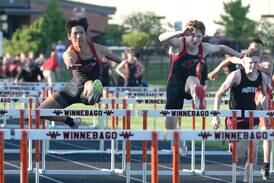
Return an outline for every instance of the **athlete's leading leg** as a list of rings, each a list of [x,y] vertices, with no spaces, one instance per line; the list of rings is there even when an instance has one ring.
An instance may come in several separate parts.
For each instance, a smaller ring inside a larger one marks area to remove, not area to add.
[[[68,106],[71,105],[59,94],[55,94],[50,96],[40,105],[39,109],[63,109]],[[66,116],[47,116],[45,117],[41,117],[41,119],[46,119],[52,121],[58,121],[63,122],[72,128],[78,128],[80,124],[80,120],[78,119],[74,119],[70,117]]]
[[[82,99],[85,104],[89,104],[93,105],[98,102],[99,102],[100,98],[101,97],[103,92],[103,88],[102,84],[100,80],[96,80],[92,81],[90,80],[84,83],[84,89],[81,96]]]
[[[198,78],[194,76],[189,76],[186,81],[185,90],[185,92],[190,94],[192,97],[195,103],[195,108],[198,109],[205,109],[205,91]]]

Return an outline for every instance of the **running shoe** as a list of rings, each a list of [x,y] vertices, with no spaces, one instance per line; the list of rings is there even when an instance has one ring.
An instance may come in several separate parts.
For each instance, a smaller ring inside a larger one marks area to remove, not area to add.
[[[269,169],[262,168],[261,171],[262,175],[262,179],[265,181],[266,181],[270,179],[270,176]]]
[[[69,128],[73,129],[78,129],[81,123],[81,118],[75,118],[73,119],[74,125]]]
[[[100,80],[95,80],[92,85],[92,92],[91,92],[89,97],[88,98],[88,103],[92,105],[93,105],[98,102],[99,102],[101,95],[102,97],[103,88],[102,84]]]
[[[202,85],[198,84],[194,86],[195,92],[194,98],[195,106],[196,109],[205,109],[206,107],[205,98],[206,94],[205,96],[205,91]]]

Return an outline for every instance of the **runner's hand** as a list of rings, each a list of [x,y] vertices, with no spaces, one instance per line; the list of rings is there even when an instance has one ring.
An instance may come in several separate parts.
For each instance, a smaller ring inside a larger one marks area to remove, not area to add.
[[[220,118],[218,117],[213,117],[212,122],[212,128],[214,129],[218,129],[220,126]]]
[[[78,69],[83,65],[81,64],[70,64],[69,66],[69,70],[74,70]]]
[[[184,36],[190,36],[195,30],[195,28],[190,26],[186,27],[186,28],[182,33],[181,35]]]
[[[217,76],[217,72],[215,72],[214,70],[207,75],[208,77],[208,79],[213,80],[215,80]]]

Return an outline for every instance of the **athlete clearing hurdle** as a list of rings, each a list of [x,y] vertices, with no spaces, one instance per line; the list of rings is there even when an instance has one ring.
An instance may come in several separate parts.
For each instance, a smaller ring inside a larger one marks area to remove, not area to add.
[[[245,56],[241,60],[234,57],[229,59],[237,60],[242,63],[244,68],[231,72],[228,76],[224,82],[220,87],[216,94],[214,104],[214,110],[219,110],[222,96],[230,89],[230,97],[229,108],[232,109],[242,110],[242,115],[244,114],[244,110],[256,110],[257,107],[264,109],[267,109],[268,97],[266,86],[267,78],[265,74],[257,69],[260,58],[260,52],[257,50],[251,49],[247,51]],[[237,154],[238,160],[244,160],[247,149],[247,142],[239,141],[237,143]],[[237,119],[237,129],[249,129],[249,118],[239,117]],[[260,86],[263,96],[258,104],[255,103],[254,99],[256,91]],[[212,123],[213,129],[218,129],[220,126],[220,117],[213,117]],[[247,160],[245,167],[245,171],[244,175],[243,182],[248,182],[249,163]],[[228,117],[225,124],[227,129],[233,129],[232,117]],[[255,117],[254,122],[255,128],[258,128],[259,123],[259,119]],[[254,145],[255,153],[255,158],[257,152],[256,143],[255,141]],[[229,146],[231,151],[233,148],[230,142]],[[254,163],[256,165],[256,158]]]
[[[222,51],[227,54],[239,57],[243,56],[242,54],[224,45],[215,45],[207,43],[202,43],[202,38],[205,33],[205,27],[203,22],[196,20],[192,20],[188,22],[184,31],[168,32],[162,33],[159,37],[160,42],[165,43],[170,47],[170,57],[171,65],[168,78],[167,91],[167,100],[165,108],[168,109],[182,109],[184,103],[184,99],[194,99],[196,109],[205,109],[205,93],[204,89],[200,83],[198,78],[200,78],[201,64],[203,58],[209,54]],[[175,129],[177,125],[177,117],[167,117],[165,125],[167,129]]]
[[[258,70],[264,72],[267,78],[267,91],[269,98],[269,100],[272,94],[272,78],[273,66],[272,59],[270,55],[265,53],[264,50],[264,44],[260,39],[256,38],[250,42],[248,49],[252,49],[257,50],[260,54],[260,61],[258,65]],[[271,150],[272,146],[270,141],[268,140],[264,140],[263,142],[264,156],[264,162],[261,171],[263,175],[263,180],[268,180],[270,175],[269,173],[270,165],[270,158]],[[219,72],[225,67],[232,63],[234,64],[238,64],[242,65],[244,60],[240,59],[227,58],[222,62],[212,71],[207,75],[210,80],[214,80]],[[271,129],[271,121],[269,120],[260,119],[260,125],[262,129]],[[259,104],[263,97],[261,90],[261,89],[257,89],[254,101]],[[272,110],[271,102],[268,101],[268,109]]]
[[[87,35],[88,25],[86,17],[76,20],[73,19],[68,21],[66,25],[67,35],[69,40],[71,44],[64,53],[63,56],[65,64],[68,70],[72,71],[72,79],[66,85],[63,90],[53,94],[53,96],[49,96],[40,106],[41,109],[52,108],[64,108],[72,104],[77,103],[83,103],[89,105],[93,105],[98,102],[102,94],[103,88],[100,80],[101,72],[101,61],[103,57],[105,57],[115,62],[120,63],[120,59],[116,56],[107,48],[103,46],[89,41]],[[61,117],[46,117],[46,119],[56,121],[60,121],[65,123],[73,129],[77,129],[79,127],[81,120],[76,118],[74,119],[70,117],[63,116]]]

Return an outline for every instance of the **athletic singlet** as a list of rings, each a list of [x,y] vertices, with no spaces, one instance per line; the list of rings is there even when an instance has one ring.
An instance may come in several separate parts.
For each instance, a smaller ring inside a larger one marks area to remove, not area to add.
[[[185,82],[188,76],[196,76],[196,67],[198,63],[202,61],[203,55],[203,50],[202,45],[201,43],[198,47],[198,54],[196,55],[191,55],[187,53],[186,46],[186,42],[184,36],[182,40],[183,41],[184,47],[182,51],[177,55],[171,55],[170,62],[171,60],[171,65],[168,78],[168,83],[178,82],[183,83]]]
[[[109,71],[110,67],[111,67],[109,62],[102,62],[102,75],[101,79],[103,86],[109,86],[110,82],[110,78]]]
[[[137,64],[135,62],[131,63],[127,61],[126,63],[128,66],[128,73],[129,71],[128,75],[128,77],[129,75],[128,80],[136,80],[135,75],[135,74],[137,71]]]
[[[76,64],[82,64],[82,65],[79,69],[73,70],[72,71],[72,78],[70,82],[66,85],[65,90],[73,96],[78,96],[80,91],[82,91],[85,83],[86,81],[91,80],[99,79],[101,75],[101,63],[96,53],[93,43],[89,43],[90,48],[92,52],[93,58],[85,60],[83,60],[81,59],[79,54],[71,44],[70,47],[71,48],[73,52],[74,51],[78,58]]]
[[[262,75],[260,71],[258,71],[259,73],[258,78],[254,81],[249,80],[246,75],[244,69],[240,69],[241,75],[241,81],[239,85],[237,86],[232,86],[231,90],[230,91],[230,98],[229,105],[230,109],[250,110],[255,110],[256,108],[256,104],[254,100],[256,89],[257,88],[260,86],[261,86],[262,80]]]

